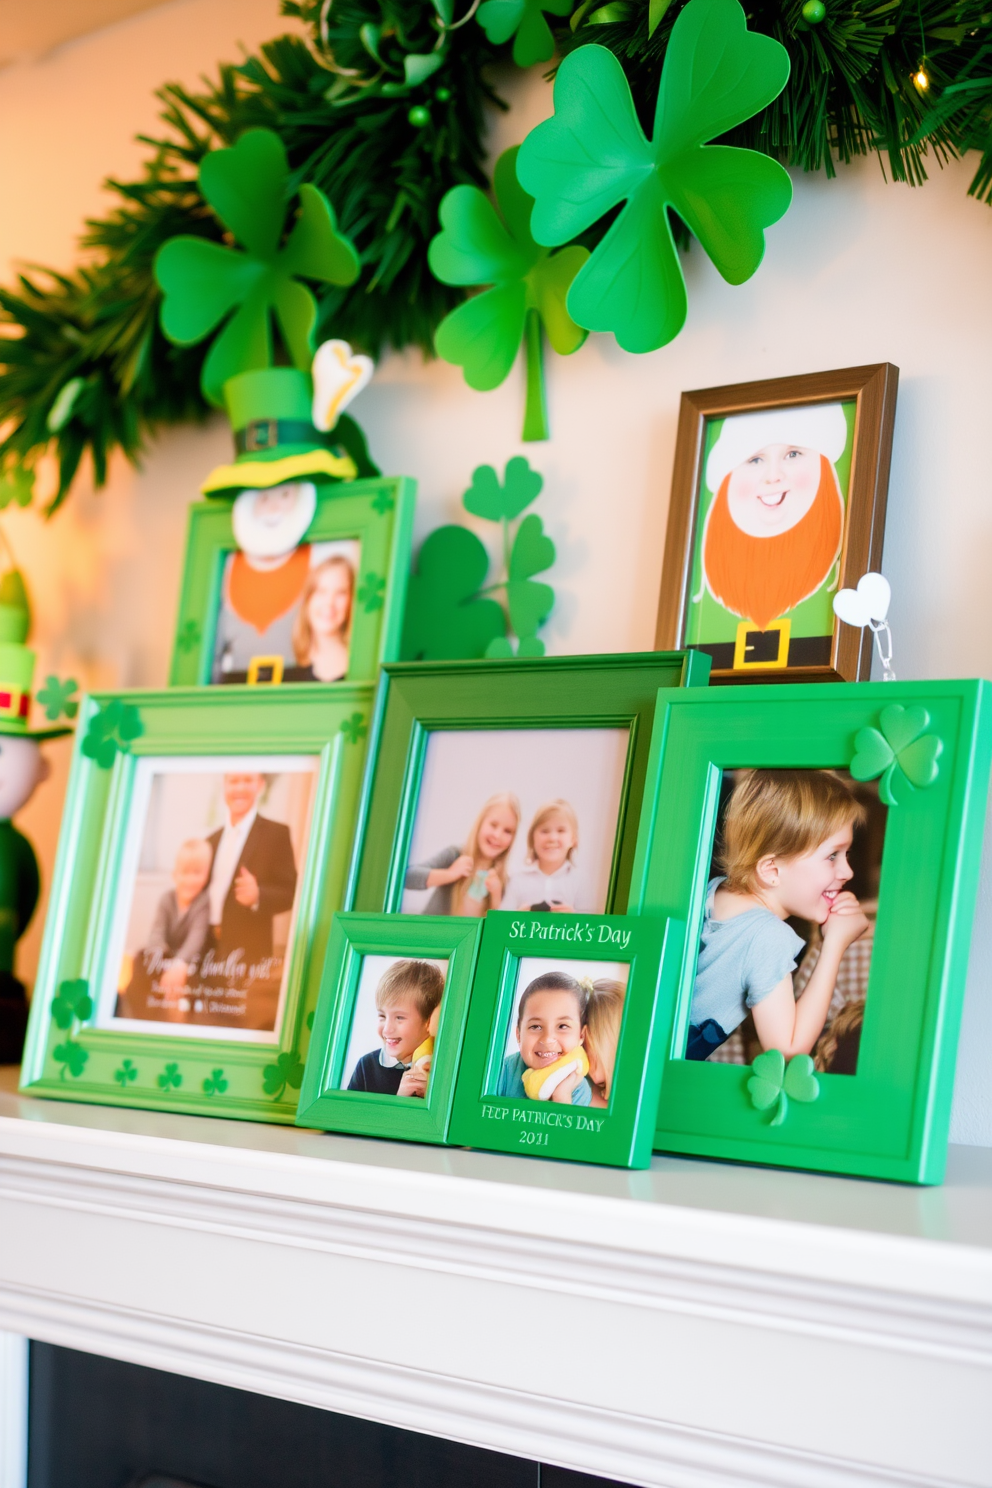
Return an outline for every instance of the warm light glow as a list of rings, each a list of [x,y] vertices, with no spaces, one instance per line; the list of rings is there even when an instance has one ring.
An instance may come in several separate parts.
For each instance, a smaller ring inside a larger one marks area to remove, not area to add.
[[[921,67],[913,76],[912,80],[917,89],[921,92],[928,90],[929,86],[929,77],[925,70]]]

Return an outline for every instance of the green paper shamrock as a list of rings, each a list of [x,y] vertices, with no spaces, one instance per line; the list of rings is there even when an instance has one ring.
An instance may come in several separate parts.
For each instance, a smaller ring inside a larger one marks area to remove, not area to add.
[[[763,229],[782,218],[791,203],[792,184],[781,164],[755,151],[707,143],[765,108],[783,89],[789,77],[789,54],[777,40],[747,31],[745,15],[737,0],[688,0],[671,31],[658,94],[652,140],[645,138],[621,64],[607,48],[587,44],[568,55],[557,72],[554,91],[555,115],[532,130],[521,147],[518,169],[521,184],[536,199],[531,225],[536,241],[554,246],[569,241],[622,203],[626,203],[568,290],[567,309],[573,320],[593,331],[611,331],[625,351],[646,352],[667,344],[681,331],[687,312],[686,289],[669,219],[671,206],[698,239],[725,281],[740,285],[756,271],[764,252]]]
[[[525,68],[537,63],[550,60],[554,52],[554,38],[542,12],[546,11],[560,17],[567,17],[572,11],[575,0],[484,0],[477,13],[477,19],[492,44],[502,45],[515,35],[512,58],[517,66]]]
[[[944,747],[940,736],[925,732],[930,723],[930,715],[924,707],[893,704],[881,710],[878,729],[870,726],[860,729],[855,738],[855,754],[850,766],[851,776],[860,781],[869,781],[880,776],[879,797],[886,806],[896,806],[909,800],[916,790],[927,788],[934,783],[939,773],[938,759]]]
[[[272,365],[272,315],[295,367],[310,370],[318,305],[300,277],[344,287],[356,282],[360,263],[352,243],[337,231],[333,209],[324,194],[310,183],[299,187],[299,212],[287,239],[281,243],[292,185],[285,148],[279,136],[269,129],[253,128],[242,134],[233,147],[215,150],[204,156],[198,174],[202,194],[243,251],[193,236],[176,236],[161,246],[155,260],[156,279],[164,294],[160,320],[165,337],[180,345],[194,345],[226,321],[202,365],[201,386],[208,401],[221,407],[223,383],[239,372]]]
[[[195,651],[199,646],[202,636],[201,627],[196,619],[190,618],[184,622],[178,633],[176,643],[179,650],[185,654]]]
[[[781,1051],[773,1049],[761,1053],[751,1064],[752,1074],[746,1085],[753,1105],[760,1112],[776,1106],[770,1125],[777,1126],[782,1124],[788,1112],[789,1098],[802,1102],[812,1102],[818,1098],[820,1091],[813,1060],[809,1055],[797,1055],[787,1062]]]
[[[114,698],[91,717],[81,748],[83,754],[92,759],[102,770],[111,768],[118,751],[127,752],[132,742],[145,731],[137,707]]]
[[[378,491],[371,504],[374,511],[378,514],[384,516],[393,509],[395,504],[394,499],[390,492],[387,489],[383,488]]]
[[[364,717],[360,712],[355,712],[341,723],[340,730],[348,743],[356,744],[368,734],[368,728]]]
[[[84,978],[62,981],[51,1005],[51,1012],[57,1026],[63,1030],[71,1029],[74,1019],[82,1023],[89,1019],[93,1011],[93,1003],[88,991],[88,981]]]
[[[477,390],[490,390],[502,383],[510,372],[522,342],[526,339],[527,388],[523,440],[528,441],[548,438],[542,363],[542,325],[554,349],[562,355],[573,353],[583,342],[586,334],[569,316],[565,303],[570,284],[589,256],[587,249],[573,246],[553,255],[534,241],[529,226],[533,202],[520,186],[516,173],[517,147],[501,154],[494,171],[494,188],[500,214],[480,188],[461,184],[445,194],[440,207],[441,232],[430,243],[428,258],[433,275],[443,283],[466,286],[492,285],[453,310],[439,325],[434,343],[439,357],[463,368],[466,384]]]
[[[161,1090],[166,1091],[179,1088],[182,1084],[182,1076],[177,1062],[170,1062],[165,1065],[163,1072],[157,1076],[157,1085]]]
[[[130,1059],[125,1058],[120,1066],[114,1073],[114,1079],[121,1085],[122,1089],[126,1089],[128,1082],[134,1082],[137,1078],[138,1072],[137,1068]]]
[[[533,581],[532,576],[552,566],[556,555],[554,544],[544,533],[541,518],[533,513],[522,519],[511,540],[509,523],[537,498],[543,487],[543,477],[531,468],[525,457],[517,456],[507,462],[502,486],[493,466],[481,466],[474,470],[471,487],[464,493],[463,504],[471,514],[501,523],[503,555],[506,578],[482,591],[487,594],[505,589],[512,629],[519,640],[517,655],[543,655],[545,647],[535,635],[550,613],[554,602],[554,591],[546,584]],[[488,646],[486,655],[492,657],[514,655],[512,646],[507,636],[499,636]]]
[[[81,1077],[88,1059],[88,1052],[80,1045],[70,1039],[64,1043],[55,1047],[53,1051],[53,1058],[63,1066],[60,1072],[60,1079],[64,1080],[68,1072],[75,1078]]]
[[[203,1080],[202,1087],[205,1094],[209,1096],[219,1093],[224,1093],[228,1088],[229,1081],[224,1078],[224,1071],[221,1067],[212,1070],[211,1075]]]
[[[263,1092],[278,1101],[284,1093],[287,1085],[294,1089],[300,1089],[304,1072],[304,1065],[295,1052],[281,1053],[274,1064],[266,1065],[263,1070]]]
[[[80,684],[73,678],[62,681],[55,675],[50,674],[46,678],[45,685],[37,694],[37,701],[43,705],[46,719],[50,722],[56,722],[62,715],[71,720],[77,716],[79,704],[74,698]]]
[[[502,608],[494,599],[478,597],[489,570],[489,556],[478,536],[458,524],[437,528],[424,540],[409,580],[402,646],[402,657],[415,660],[476,659],[486,654],[488,645],[496,638],[505,636],[505,618]]]
[[[365,575],[362,583],[357,592],[357,597],[367,613],[371,613],[384,607],[386,582],[384,578],[371,572]]]

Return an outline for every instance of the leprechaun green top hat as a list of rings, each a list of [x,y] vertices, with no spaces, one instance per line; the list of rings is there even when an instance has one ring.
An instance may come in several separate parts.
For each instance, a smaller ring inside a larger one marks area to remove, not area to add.
[[[205,495],[228,495],[243,489],[264,489],[290,481],[309,480],[319,484],[354,479],[357,475],[379,474],[369,458],[362,433],[353,420],[342,414],[331,433],[322,434],[312,422],[313,387],[310,374],[296,368],[278,367],[237,373],[224,384],[223,395],[234,434],[236,455],[233,462],[215,468],[200,488]]]
[[[40,741],[63,736],[73,731],[65,726],[33,730],[28,726],[32,697],[33,678],[36,656],[24,643],[30,624],[30,611],[25,588],[19,572],[15,569],[6,574],[0,582],[0,736],[18,736]]]

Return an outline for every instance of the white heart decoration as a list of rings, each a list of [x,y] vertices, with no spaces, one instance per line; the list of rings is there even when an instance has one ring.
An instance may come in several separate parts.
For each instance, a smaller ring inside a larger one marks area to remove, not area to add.
[[[891,587],[882,574],[870,571],[861,577],[856,589],[843,589],[836,594],[833,601],[834,612],[843,622],[861,629],[872,621],[881,622],[886,619],[891,599]]]
[[[368,356],[353,354],[349,344],[342,340],[328,340],[318,348],[313,359],[312,370],[314,391],[312,410],[313,423],[320,431],[327,432],[334,428],[340,414],[371,380],[376,365]]]

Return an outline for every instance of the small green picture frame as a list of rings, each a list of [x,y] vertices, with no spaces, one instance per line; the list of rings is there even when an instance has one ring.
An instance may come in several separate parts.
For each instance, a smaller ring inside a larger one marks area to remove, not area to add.
[[[918,1183],[940,1183],[944,1172],[955,1062],[983,837],[992,750],[992,684],[970,680],[723,688],[689,694],[661,693],[631,898],[637,911],[682,916],[688,926],[676,1017],[665,1057],[655,1146],[656,1150]],[[787,1049],[766,1035],[783,1011],[794,1033]],[[764,901],[756,910],[746,898],[749,883]],[[783,966],[792,983],[782,1001]],[[747,1031],[745,992],[754,1030]]]
[[[190,506],[184,571],[170,673],[170,687],[216,684],[336,681],[307,647],[313,644],[307,616],[311,595],[326,585],[334,592],[325,597],[325,605],[343,604],[341,619],[347,682],[374,681],[381,663],[398,657],[409,567],[416,484],[406,477],[379,477],[317,487],[316,512],[301,543],[281,560],[268,560],[263,571],[251,565],[239,551],[232,520],[233,498],[213,497]]]
[[[649,1166],[663,1061],[660,1055],[669,1036],[685,927],[657,916],[599,916],[494,912],[486,918],[473,988],[450,1130],[451,1143],[512,1153],[634,1168]]]
[[[364,911],[478,916],[494,908],[529,909],[540,903],[587,913],[625,913],[658,690],[707,685],[710,658],[697,653],[675,652],[387,665],[382,671],[347,908]],[[563,820],[570,843],[556,868],[533,835],[549,812]]]
[[[343,902],[373,700],[371,683],[288,689],[236,687],[93,694],[82,706],[21,1077],[21,1089],[36,1096],[277,1122],[293,1122],[332,914]]]
[[[385,1138],[444,1144],[447,1137],[469,997],[482,922],[476,919],[345,913],[334,918],[296,1120],[298,1125]]]

